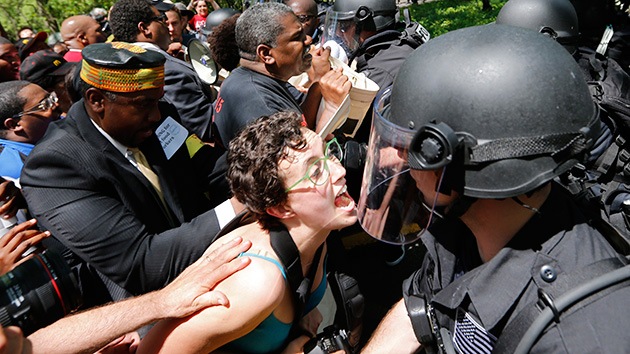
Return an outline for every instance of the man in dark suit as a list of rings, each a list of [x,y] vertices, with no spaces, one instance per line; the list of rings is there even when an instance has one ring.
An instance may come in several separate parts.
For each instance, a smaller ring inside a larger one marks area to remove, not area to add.
[[[165,68],[165,88],[164,99],[176,107],[184,125],[204,141],[211,141],[212,102],[217,92],[212,92],[209,86],[205,86],[189,64],[168,54],[167,50],[171,41],[165,12],[173,8],[173,4],[157,0],[150,2],[146,0],[120,0],[115,3],[110,13],[109,19],[113,34],[116,40],[135,44],[149,50],[156,51],[163,55],[166,59]]]
[[[50,127],[45,137],[32,152],[25,165],[22,176],[23,190],[31,212],[36,216],[42,227],[48,230],[76,256],[88,264],[103,279],[113,300],[161,288],[201,255],[222,225],[235,214],[229,201],[210,211],[212,203],[207,197],[208,175],[200,165],[211,165],[216,158],[211,147],[202,143],[178,122],[177,112],[168,105],[160,101],[164,91],[164,56],[127,43],[116,42],[90,45],[83,50],[84,61],[80,72],[82,100],[73,105],[65,119]],[[228,211],[221,222],[214,210]]]

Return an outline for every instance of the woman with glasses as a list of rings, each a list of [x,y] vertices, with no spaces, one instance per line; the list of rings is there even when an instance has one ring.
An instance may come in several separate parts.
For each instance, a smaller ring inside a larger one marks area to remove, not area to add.
[[[157,324],[142,341],[138,353],[207,353],[218,349],[252,353],[264,353],[277,352],[283,348],[289,337],[289,332],[296,316],[302,316],[300,328],[314,336],[322,317],[315,308],[323,296],[326,287],[325,272],[325,242],[331,231],[350,226],[356,222],[356,205],[347,193],[345,170],[340,163],[341,149],[335,140],[325,142],[315,133],[302,126],[300,116],[294,112],[279,112],[268,117],[264,116],[252,122],[230,143],[228,179],[233,193],[245,205],[255,221],[239,227],[223,238],[229,239],[237,235],[249,240],[254,244],[246,254],[252,259],[250,266],[219,284],[216,289],[224,292],[230,300],[229,306],[204,310],[184,320],[167,320]],[[296,313],[291,289],[286,278],[286,269],[271,245],[270,229],[285,228],[298,249],[303,273],[315,272],[309,294],[302,313]],[[316,256],[321,246],[321,257]]]

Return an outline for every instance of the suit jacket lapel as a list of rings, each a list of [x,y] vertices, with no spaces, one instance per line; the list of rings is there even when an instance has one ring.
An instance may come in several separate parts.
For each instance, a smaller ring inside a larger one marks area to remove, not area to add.
[[[158,176],[162,190],[163,196],[165,201],[169,207],[172,215],[181,222],[185,220],[183,211],[180,207],[181,204],[175,189],[171,188],[176,184],[168,170],[168,161],[166,157],[159,141],[155,135],[153,135],[146,141],[140,147],[154,171]]]
[[[132,189],[136,193],[144,193],[148,198],[152,198],[156,203],[161,204],[160,198],[157,192],[151,184],[142,173],[129,162],[95,127],[86,111],[82,100],[72,106],[67,119],[74,119],[78,130],[83,140],[90,144],[109,158],[117,162],[116,167],[125,171],[124,175],[130,175],[134,176],[133,180],[128,178],[126,179]],[[166,159],[159,142],[155,136],[151,136],[141,147],[141,149],[154,170],[158,175],[166,204],[170,210],[170,214],[164,216],[172,220],[173,216],[181,222],[184,220],[182,211],[179,207],[178,200],[174,192],[171,188],[173,181],[167,177],[169,174],[166,169],[161,166]],[[169,211],[163,210],[164,213],[168,213]]]

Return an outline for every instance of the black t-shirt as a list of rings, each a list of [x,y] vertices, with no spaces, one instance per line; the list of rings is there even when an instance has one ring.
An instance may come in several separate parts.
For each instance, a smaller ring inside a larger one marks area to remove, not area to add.
[[[219,95],[214,105],[214,123],[220,136],[219,140],[227,147],[229,143],[247,123],[261,116],[268,115],[285,110],[291,110],[303,114],[293,95],[287,89],[287,83],[243,67],[239,67],[231,72],[230,76],[223,82]]]

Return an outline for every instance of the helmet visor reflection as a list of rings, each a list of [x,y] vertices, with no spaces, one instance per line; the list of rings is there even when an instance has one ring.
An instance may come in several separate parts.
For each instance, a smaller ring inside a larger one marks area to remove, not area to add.
[[[428,204],[424,205],[425,199],[411,174],[411,170],[407,161],[408,151],[415,132],[392,123],[388,119],[389,98],[390,90],[386,90],[375,102],[374,113],[366,162],[358,208],[358,219],[364,230],[373,237],[381,241],[393,244],[404,244],[416,241],[430,224],[434,213],[437,197]],[[441,182],[441,176],[438,184],[437,191]]]
[[[332,8],[328,8],[326,15],[324,30],[321,39],[321,45],[324,47],[341,47],[345,52],[347,58],[350,58],[355,51],[359,48],[359,35],[356,22],[354,20],[354,12],[341,12],[333,11]]]

